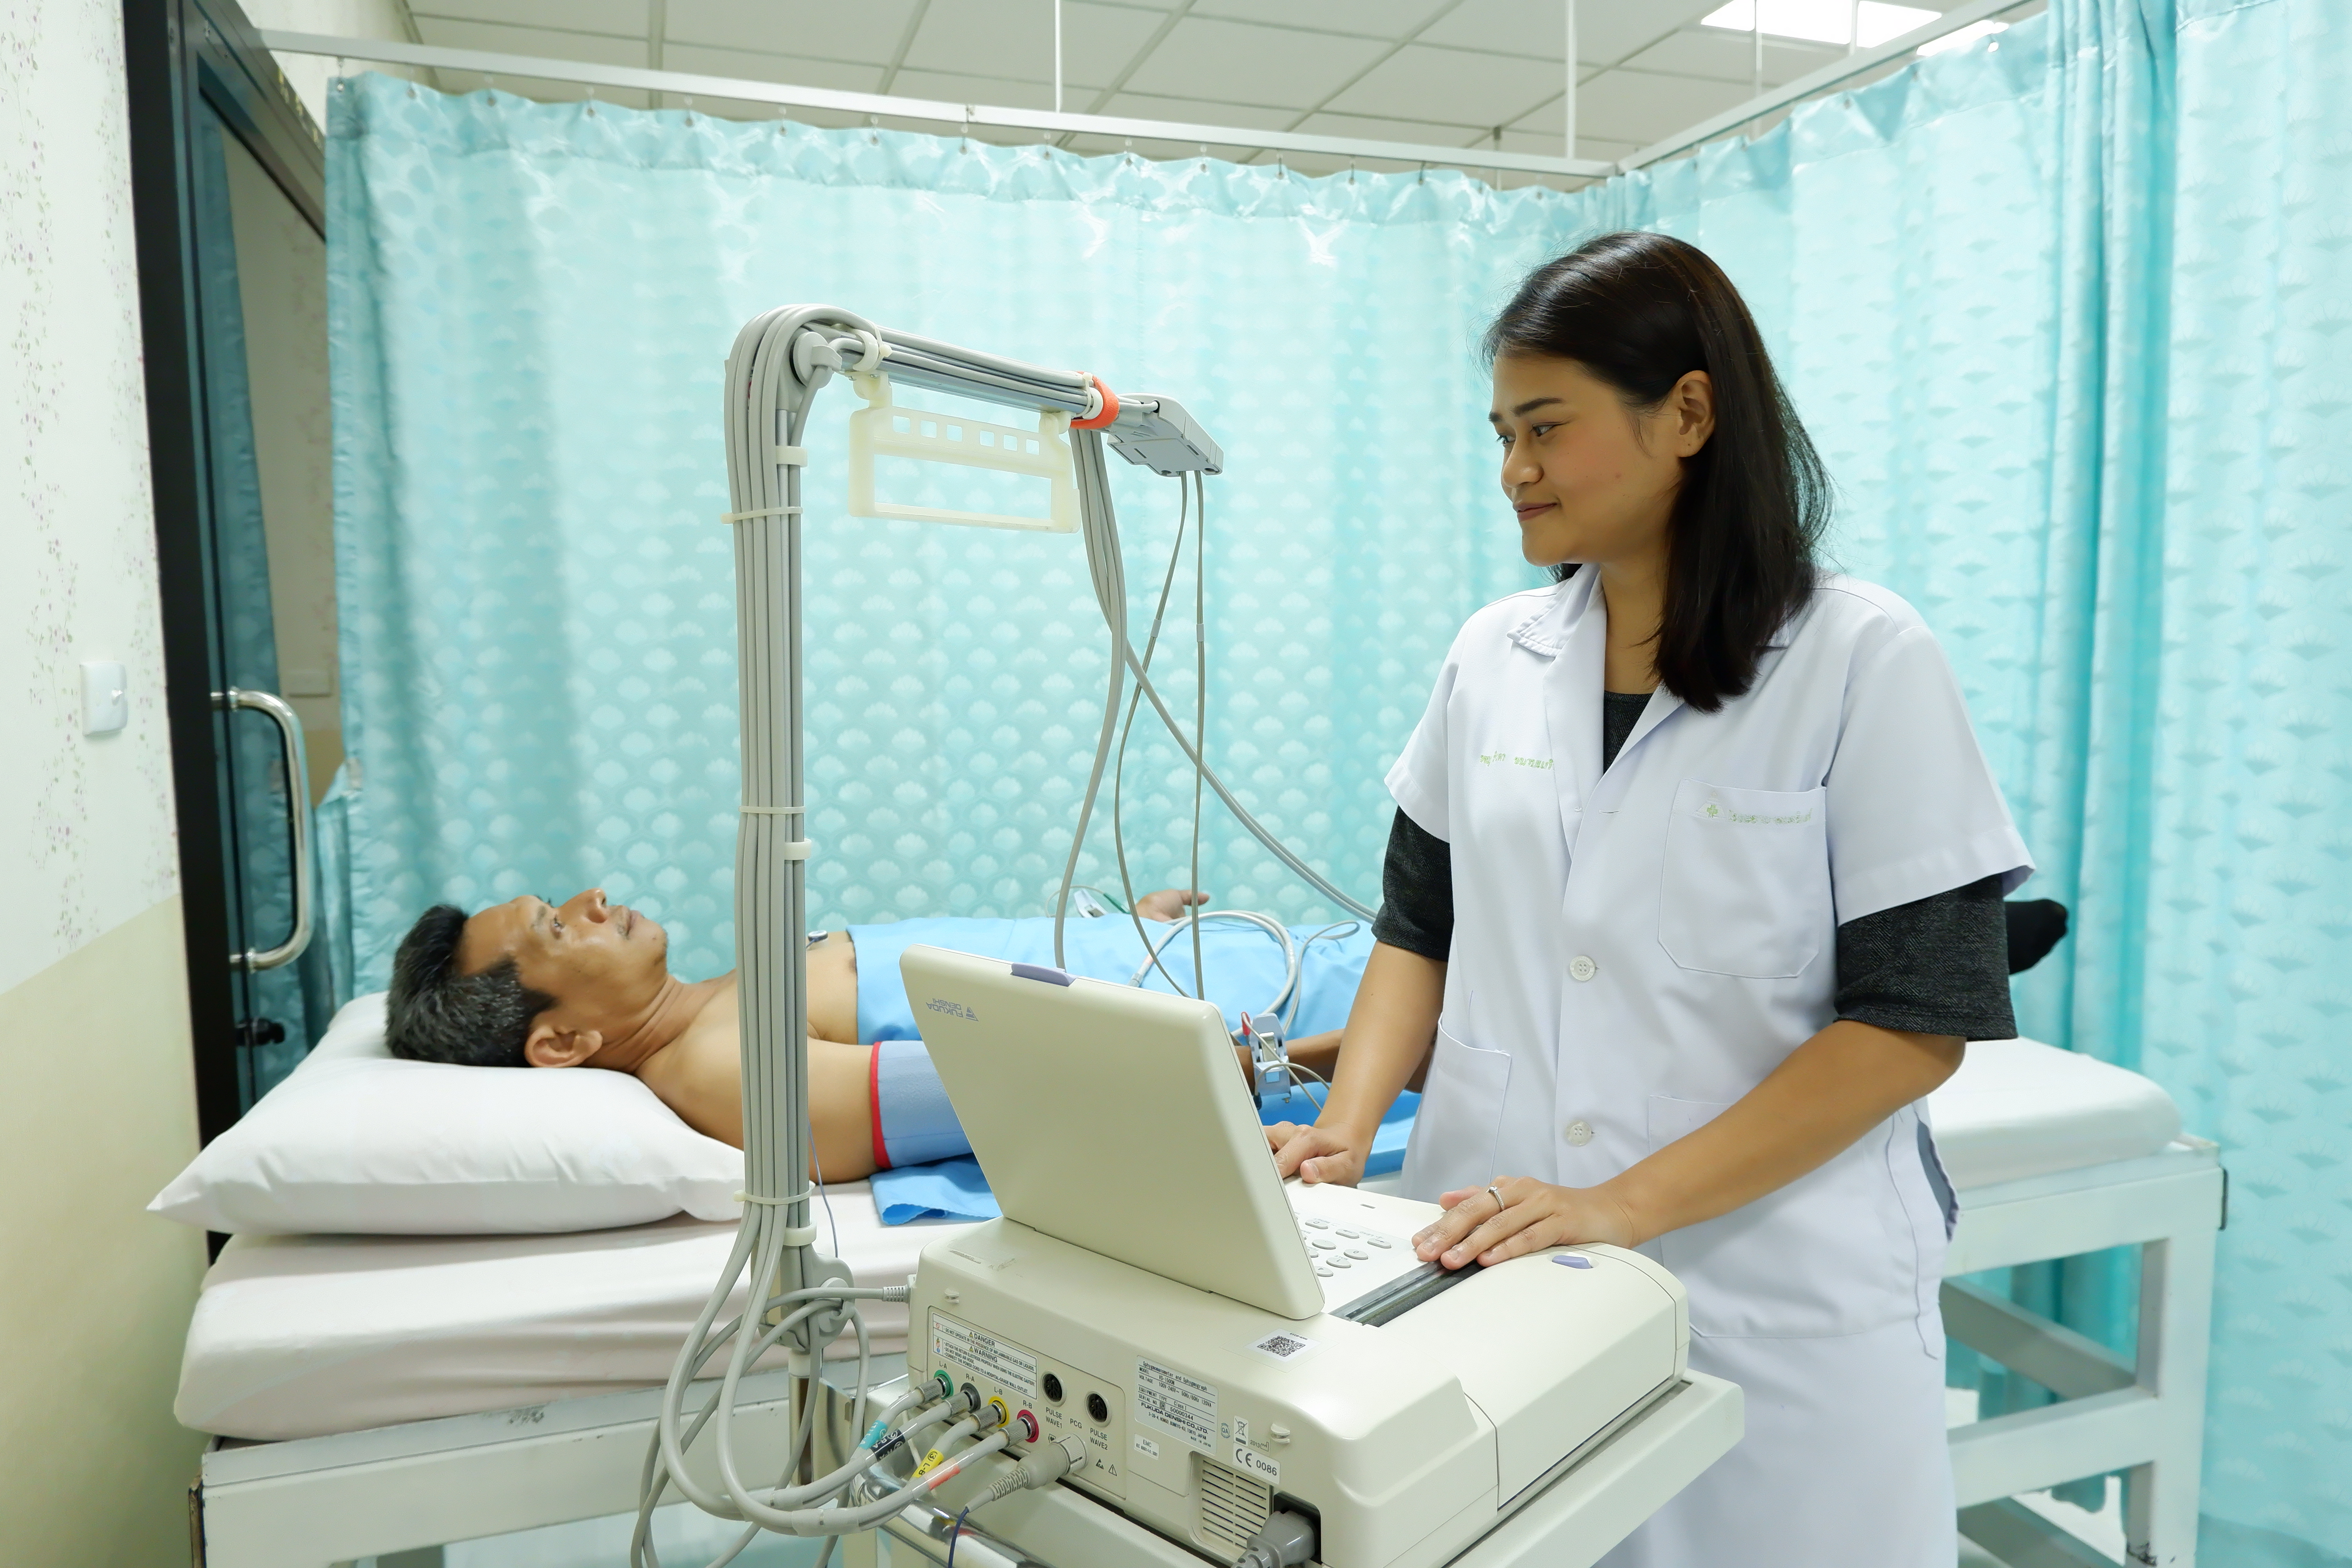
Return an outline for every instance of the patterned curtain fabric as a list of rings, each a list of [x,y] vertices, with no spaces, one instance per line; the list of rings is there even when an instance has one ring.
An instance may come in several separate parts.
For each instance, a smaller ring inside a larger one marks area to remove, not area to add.
[[[2313,1568],[2352,1561],[2352,1279],[2347,1127],[2352,1112],[2345,1026],[2352,1006],[2352,832],[2340,810],[2352,773],[2352,479],[2345,426],[2352,288],[2352,20],[2336,0],[2182,1],[2173,253],[2160,675],[2151,717],[2158,742],[2143,805],[2150,850],[2140,1015],[2142,1066],[2179,1097],[2191,1128],[2222,1142],[2231,1178],[2229,1228],[2222,1234],[2208,1436],[2205,1563],[2257,1568]]]
[[[1477,605],[1531,582],[1485,444],[1486,375],[1474,346],[1487,318],[1525,268],[1570,242],[1570,204],[1555,192],[1496,193],[1457,174],[1314,180],[1204,160],[1165,165],[936,138],[439,94],[373,75],[338,84],[331,115],[331,293],[346,740],[356,758],[338,791],[353,984],[380,986],[397,939],[424,906],[604,888],[667,924],[681,973],[715,973],[732,963],[736,658],[719,390],[723,357],[742,321],[777,303],[836,302],[880,322],[1178,397],[1223,445],[1227,471],[1207,491],[1208,752],[1254,813],[1337,881],[1372,902],[1391,807],[1381,784],[1457,624]],[[846,518],[839,455],[855,394],[835,384],[813,430],[804,578],[813,922],[1046,912],[1099,723],[1108,646],[1076,539]],[[1190,775],[1147,710],[1127,758],[1129,859],[1143,889],[1184,879],[1192,809]],[[1329,912],[1228,820],[1210,798],[1201,878],[1221,904],[1318,921]],[[1177,486],[1113,462],[1139,643],[1176,531]],[[1192,578],[1189,547],[1154,668],[1173,710],[1191,721]],[[1098,814],[1080,879],[1117,889],[1107,819]],[[929,504],[961,504],[936,476]]]
[[[2059,899],[2074,912],[2074,935],[2014,988],[2021,1031],[2137,1068],[2140,1061],[2137,978],[2143,934],[2162,443],[2168,32],[2124,1],[2061,5],[1965,50],[1930,58],[1881,84],[1805,107],[1782,129],[1587,191],[1591,226],[1658,228],[1700,244],[1730,272],[1760,320],[1792,395],[1840,490],[1832,562],[1904,594],[1935,626],[1965,686],[1977,730],[2041,869],[2025,895]],[[2136,1253],[2030,1266],[1980,1282],[2123,1348],[2136,1327]],[[1954,1346],[1953,1382],[1978,1388],[1986,1416],[2049,1402],[2050,1394]],[[2095,1509],[2101,1481],[2071,1494]]]

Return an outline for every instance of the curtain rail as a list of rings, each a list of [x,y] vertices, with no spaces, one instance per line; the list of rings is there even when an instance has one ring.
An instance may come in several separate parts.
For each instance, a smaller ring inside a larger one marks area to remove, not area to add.
[[[1630,172],[1673,156],[1898,58],[1954,32],[2030,4],[2034,0],[1968,0],[1933,21],[1882,44],[1853,54],[1685,129],[1618,162],[1618,172]]]
[[[1616,163],[1481,149],[1446,147],[972,104],[801,87],[770,82],[438,47],[388,40],[262,29],[261,42],[277,52],[718,99],[727,99],[972,127],[983,126],[1255,149],[1477,170],[1496,170],[1592,180],[1607,179],[1620,171]]]

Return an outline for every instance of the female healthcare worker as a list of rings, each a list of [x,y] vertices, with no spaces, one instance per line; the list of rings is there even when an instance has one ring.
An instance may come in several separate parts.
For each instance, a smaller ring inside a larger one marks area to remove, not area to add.
[[[1280,1168],[1312,1180],[1354,1182],[1381,1112],[1427,1058],[1404,1187],[1447,1208],[1418,1245],[1451,1268],[1580,1241],[1641,1247],[1688,1289],[1692,1364],[1743,1386],[1748,1428],[1740,1444],[1603,1561],[1611,1568],[1949,1568],[1958,1550],[1945,1429],[1938,1285],[1953,1207],[1918,1102],[1958,1065],[1967,1039],[2012,1036],[2000,898],[2032,871],[1938,644],[1895,595],[1814,568],[1829,487],[1737,290],[1703,252],[1669,237],[1623,233],[1598,239],[1532,273],[1490,330],[1496,429],[1526,556],[1559,580],[1480,609],[1455,637],[1425,713],[1387,780],[1396,802],[1381,918],[1327,1106],[1314,1127],[1271,1129]]]

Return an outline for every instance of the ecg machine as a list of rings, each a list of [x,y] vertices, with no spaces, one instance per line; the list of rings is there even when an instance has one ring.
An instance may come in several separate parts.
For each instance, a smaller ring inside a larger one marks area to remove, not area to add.
[[[1454,1275],[1415,1258],[1409,1238],[1441,1211],[1395,1196],[1278,1179],[1230,1037],[1213,1005],[919,945],[904,953],[901,973],[934,1062],[1004,1215],[924,1251],[910,1301],[909,1370],[1001,1405],[1023,1441],[1083,1443],[1085,1458],[1060,1485],[992,1504],[987,1529],[1034,1561],[1055,1565],[1316,1563],[1337,1568],[1591,1563],[1738,1440],[1742,1420],[1738,1389],[1688,1370],[1685,1296],[1671,1274],[1640,1254],[1601,1246],[1559,1248]]]

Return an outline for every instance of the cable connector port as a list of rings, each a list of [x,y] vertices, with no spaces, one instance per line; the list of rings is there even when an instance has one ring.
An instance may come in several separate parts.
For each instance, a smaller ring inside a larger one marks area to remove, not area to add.
[[[1013,1420],[1011,1406],[1000,1396],[991,1396],[986,1402],[986,1406],[995,1413],[996,1419],[992,1426],[983,1426],[984,1431],[1009,1426]]]

